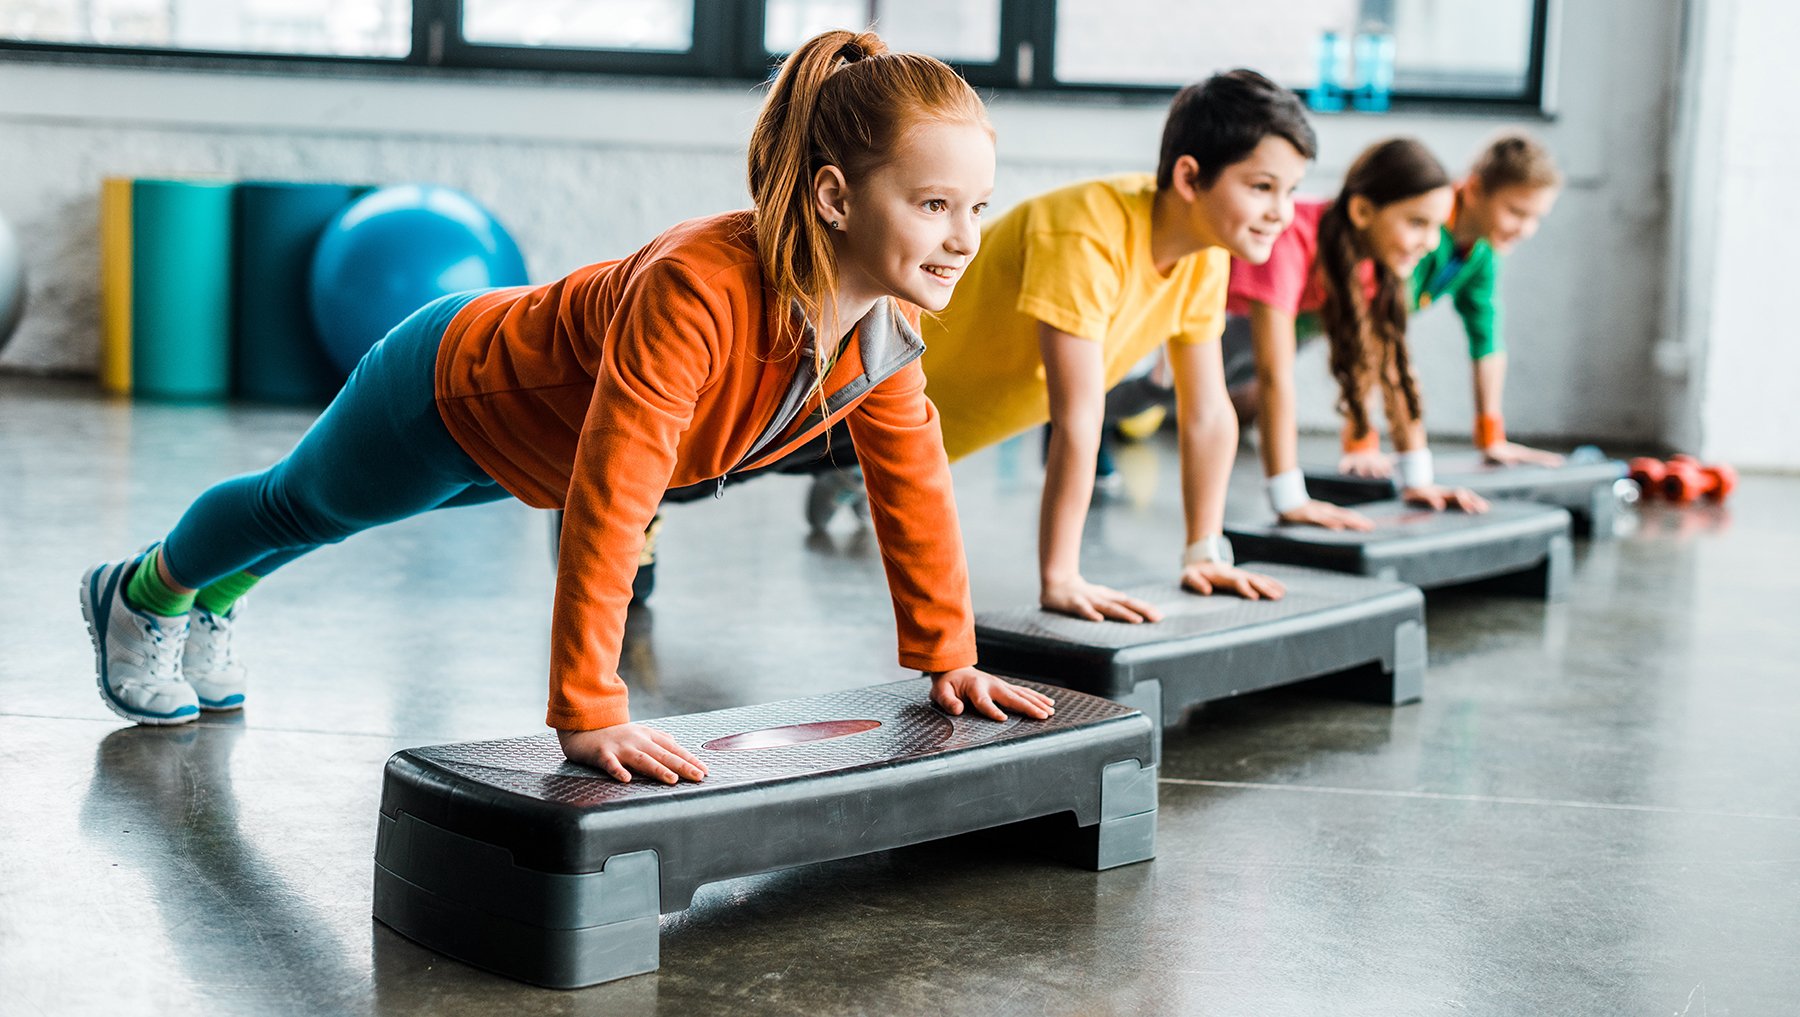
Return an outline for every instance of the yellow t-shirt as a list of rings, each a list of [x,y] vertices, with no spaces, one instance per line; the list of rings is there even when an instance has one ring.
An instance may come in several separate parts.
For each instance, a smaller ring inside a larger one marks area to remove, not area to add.
[[[923,319],[927,394],[939,409],[947,452],[952,461],[1049,420],[1048,392],[1038,341],[1038,323],[1102,344],[1107,387],[1115,385],[1137,363],[1164,341],[1199,343],[1217,340],[1223,331],[1230,258],[1223,248],[1209,248],[1181,259],[1167,277],[1156,272],[1149,247],[1155,184],[1150,174],[1131,174],[1075,184],[1028,199],[985,227],[980,250],[961,279],[946,310]]]

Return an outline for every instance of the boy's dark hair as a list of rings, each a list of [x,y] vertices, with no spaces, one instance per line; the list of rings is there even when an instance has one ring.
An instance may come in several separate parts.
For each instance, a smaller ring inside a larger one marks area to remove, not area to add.
[[[1175,164],[1183,155],[1192,156],[1200,166],[1199,186],[1210,187],[1225,168],[1248,157],[1265,137],[1273,135],[1289,141],[1308,161],[1316,157],[1316,137],[1297,95],[1253,70],[1238,69],[1218,74],[1181,90],[1173,100],[1165,123],[1156,178],[1158,190],[1172,185]]]

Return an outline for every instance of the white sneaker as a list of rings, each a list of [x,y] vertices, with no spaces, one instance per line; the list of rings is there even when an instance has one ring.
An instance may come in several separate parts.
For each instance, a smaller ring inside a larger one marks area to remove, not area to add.
[[[230,711],[243,708],[248,671],[235,655],[232,636],[243,601],[241,597],[227,614],[217,615],[197,607],[189,614],[189,628],[182,660],[182,675],[197,695],[199,708],[204,711]]]
[[[188,626],[187,618],[161,618],[133,609],[123,596],[126,583],[145,558],[142,554],[132,559],[95,565],[82,576],[81,605],[96,652],[97,684],[103,700],[116,714],[140,724],[167,725],[192,722],[200,710],[195,690],[182,678],[181,663]]]
[[[827,469],[815,474],[808,495],[805,512],[809,525],[814,532],[823,532],[842,507],[848,507],[861,525],[868,517],[867,497],[864,487],[862,470],[858,465],[842,469]]]

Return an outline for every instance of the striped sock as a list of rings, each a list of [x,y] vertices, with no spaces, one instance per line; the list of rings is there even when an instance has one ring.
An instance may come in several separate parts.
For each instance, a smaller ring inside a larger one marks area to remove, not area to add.
[[[180,593],[169,587],[161,578],[158,566],[160,559],[160,546],[144,557],[128,582],[124,594],[127,603],[138,610],[162,617],[181,617],[188,613],[195,600],[195,593]]]
[[[213,615],[220,616],[228,614],[236,603],[241,598],[259,581],[260,577],[241,570],[218,580],[198,591],[194,601],[196,606]]]

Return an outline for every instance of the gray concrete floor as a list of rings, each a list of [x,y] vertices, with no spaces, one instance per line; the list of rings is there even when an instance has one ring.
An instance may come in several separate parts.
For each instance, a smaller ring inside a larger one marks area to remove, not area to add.
[[[686,914],[664,918],[661,972],[573,993],[525,987],[428,953],[370,920],[371,862],[383,760],[401,746],[541,731],[551,579],[545,515],[512,504],[440,513],[376,531],[298,562],[251,597],[242,639],[255,673],[245,714],[168,731],[126,727],[101,706],[75,592],[82,568],[159,536],[207,483],[278,457],[311,419],[299,410],[134,406],[95,397],[87,384],[0,378],[0,832],[0,1014],[1063,1014],[1789,1014],[1800,1012],[1800,623],[1799,478],[1748,478],[1729,507],[1646,511],[1618,542],[1580,544],[1571,601],[1559,606],[1452,590],[1429,599],[1430,667],[1423,704],[1394,709],[1281,690],[1208,706],[1166,741],[1157,860],[1099,875],[948,842],[711,885]],[[669,514],[654,610],[634,617],[625,668],[639,718],[767,701],[903,677],[893,659],[891,614],[875,547],[843,520],[829,538],[809,540],[799,512],[805,481],[778,477]],[[1034,598],[1035,447],[1015,443],[957,467],[979,607]],[[1171,449],[1156,443],[1123,450],[1127,492],[1090,519],[1089,576],[1121,583],[1167,577],[1180,540]],[[1253,467],[1240,463],[1236,499],[1255,499]]]

